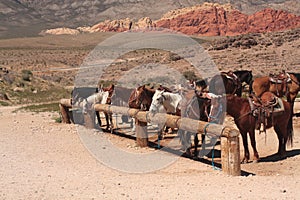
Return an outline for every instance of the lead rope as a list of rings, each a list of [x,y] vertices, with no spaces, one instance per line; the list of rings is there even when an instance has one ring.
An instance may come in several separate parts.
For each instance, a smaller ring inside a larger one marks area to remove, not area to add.
[[[213,146],[212,153],[212,163],[211,161],[212,165],[212,168],[215,170],[220,170],[221,172],[221,168],[216,167],[214,163],[214,154],[216,142]],[[212,124],[217,124],[213,122],[210,122],[206,124],[204,128],[204,132],[205,138],[207,135],[207,130],[208,126]],[[202,143],[202,147],[203,149],[203,145]],[[223,133],[223,130],[222,131]]]

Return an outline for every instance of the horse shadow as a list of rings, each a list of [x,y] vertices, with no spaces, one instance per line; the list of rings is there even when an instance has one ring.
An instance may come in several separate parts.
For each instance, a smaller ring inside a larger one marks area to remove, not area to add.
[[[294,149],[286,152],[286,156],[284,157],[279,156],[277,153],[275,153],[271,155],[264,157],[260,158],[259,162],[275,162],[279,161],[284,160],[287,158],[294,157],[298,155],[300,155],[300,149]]]
[[[191,159],[197,162],[199,162],[203,164],[210,165],[215,170],[221,170],[222,166],[220,162],[221,155],[221,151],[213,148],[209,153],[205,155],[205,158],[201,157],[196,157],[196,158],[186,154],[186,153],[181,150],[177,149],[174,149],[170,147],[162,145],[158,146],[158,145],[157,141],[151,142],[153,141],[148,141],[148,146],[149,148],[158,149],[169,153],[175,155],[183,157],[187,159]],[[115,135],[132,140],[136,140],[136,137],[133,135],[128,135],[128,133],[119,132],[116,128],[111,134]],[[255,174],[242,170],[241,171],[241,176],[247,176],[251,175],[254,176]],[[214,145],[220,145],[220,141],[216,141],[218,142]],[[300,149],[298,153],[297,151],[297,155],[300,154]],[[201,148],[201,145],[198,147]]]

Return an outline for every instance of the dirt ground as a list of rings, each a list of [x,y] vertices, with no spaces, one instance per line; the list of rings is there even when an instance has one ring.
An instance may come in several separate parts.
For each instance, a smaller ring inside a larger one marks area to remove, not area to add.
[[[267,137],[263,134],[257,136],[258,150],[262,159],[259,163],[242,164],[243,176],[231,177],[224,174],[219,170],[214,170],[210,162],[195,161],[188,158],[180,157],[173,163],[159,170],[146,173],[133,174],[115,170],[99,162],[84,145],[78,133],[78,125],[54,123],[54,119],[59,113],[47,113],[13,112],[17,107],[0,107],[0,121],[1,125],[0,132],[0,178],[0,199],[192,199],[299,199],[300,193],[300,119],[295,117],[294,126],[294,144],[292,148],[288,146],[288,158],[283,160],[276,160],[272,156],[277,150],[277,139],[272,129],[267,132]],[[134,140],[107,133],[107,137],[115,144],[125,149],[129,148],[137,154],[159,151],[151,148],[133,148]],[[90,130],[92,134],[96,131]]]

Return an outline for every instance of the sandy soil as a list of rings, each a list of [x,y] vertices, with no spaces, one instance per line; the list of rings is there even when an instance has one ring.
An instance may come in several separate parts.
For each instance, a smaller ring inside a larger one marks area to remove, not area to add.
[[[288,147],[288,158],[283,160],[274,160],[271,155],[277,151],[277,138],[272,130],[268,131],[266,141],[264,135],[257,135],[258,149],[263,161],[257,164],[251,163],[241,165],[245,176],[231,177],[224,174],[219,170],[214,170],[210,163],[195,161],[181,156],[172,164],[160,170],[139,174],[127,173],[112,169],[103,164],[90,154],[81,141],[77,130],[78,126],[74,125],[54,123],[53,117],[57,117],[57,113],[38,113],[21,112],[13,113],[14,107],[0,107],[1,134],[0,141],[0,199],[192,199],[299,199],[300,193],[300,122],[299,118],[295,120],[295,135],[293,148]],[[125,148],[135,141],[123,137],[107,134],[109,138]],[[149,148],[143,149],[131,148],[137,154],[145,152],[160,151]]]

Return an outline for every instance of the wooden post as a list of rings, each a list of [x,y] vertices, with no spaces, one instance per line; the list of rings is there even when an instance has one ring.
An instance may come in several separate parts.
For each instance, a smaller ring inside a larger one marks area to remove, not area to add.
[[[240,176],[241,174],[240,159],[240,155],[239,140],[238,131],[234,129],[225,128],[223,131],[223,135],[221,138],[221,157],[222,171],[228,175],[236,176]]]
[[[91,129],[95,128],[95,111],[93,110],[88,110],[86,114],[84,114],[84,121],[85,127]]]
[[[137,146],[142,147],[147,147],[148,145],[148,139],[147,126],[147,122],[142,122],[136,119],[135,122],[136,120],[136,142]]]

